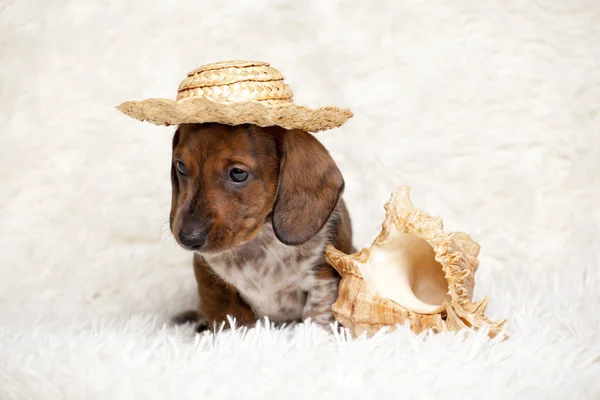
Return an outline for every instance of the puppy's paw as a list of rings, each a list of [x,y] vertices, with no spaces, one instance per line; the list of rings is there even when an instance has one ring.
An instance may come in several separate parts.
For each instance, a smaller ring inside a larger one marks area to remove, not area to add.
[[[171,321],[174,325],[195,324],[195,332],[200,333],[206,331],[210,329],[210,325],[207,321],[202,314],[195,310],[186,310],[172,317]]]
[[[206,331],[210,329],[210,326],[207,320],[201,319],[201,320],[197,322],[196,327],[195,329],[197,333],[201,333]]]
[[[172,317],[171,322],[175,325],[182,325],[190,323],[196,323],[200,320],[200,315],[197,310],[187,310],[180,313],[179,313]]]

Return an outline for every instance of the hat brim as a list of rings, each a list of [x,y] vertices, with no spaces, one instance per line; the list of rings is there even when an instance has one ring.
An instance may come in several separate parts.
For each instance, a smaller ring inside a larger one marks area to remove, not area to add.
[[[189,97],[176,101],[158,98],[151,98],[140,101],[126,101],[115,108],[129,116],[140,121],[146,121],[153,124],[167,126],[188,123],[202,123],[213,122],[231,125],[252,124],[263,127],[272,126],[278,126],[288,129],[297,129],[309,132],[315,132],[335,128],[344,124],[353,114],[350,110],[331,106],[322,107],[314,109],[293,103],[270,105],[252,101],[242,102],[220,103],[204,97]]]

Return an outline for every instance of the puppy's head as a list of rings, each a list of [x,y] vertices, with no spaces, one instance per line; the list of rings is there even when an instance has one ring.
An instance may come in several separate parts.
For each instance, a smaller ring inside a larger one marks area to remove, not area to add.
[[[278,127],[261,128],[254,125],[231,126],[219,124],[184,124],[179,126],[173,138],[173,153],[171,170],[172,190],[172,202],[170,216],[170,228],[177,242],[186,249],[206,253],[226,251],[251,240],[257,236],[265,222],[271,221],[277,238],[285,244],[296,245],[306,242],[322,228],[332,213],[344,188],[344,183],[341,173],[327,151],[316,138],[306,132],[286,130]]]

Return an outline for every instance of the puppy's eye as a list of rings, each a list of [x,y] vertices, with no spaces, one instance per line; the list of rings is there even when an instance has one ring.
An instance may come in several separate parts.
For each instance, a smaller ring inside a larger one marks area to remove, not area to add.
[[[178,161],[175,162],[176,167],[179,173],[183,175],[186,175],[186,168],[183,162],[182,162],[178,160]]]
[[[233,168],[230,172],[229,174],[230,178],[233,182],[239,183],[245,181],[248,177],[248,172],[245,171],[239,168]]]

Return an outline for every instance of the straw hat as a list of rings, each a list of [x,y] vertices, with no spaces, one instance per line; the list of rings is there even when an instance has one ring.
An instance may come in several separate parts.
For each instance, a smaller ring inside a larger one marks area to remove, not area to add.
[[[156,125],[175,125],[186,123],[216,122],[231,125],[243,124],[247,123],[265,127],[277,125],[287,129],[298,129],[313,132],[339,127],[354,115],[350,110],[332,106],[322,107],[314,109],[294,103],[292,90],[284,81],[283,74],[265,62],[227,61],[202,66],[189,73],[179,86],[176,100],[152,98],[141,101],[128,101],[116,106],[118,110],[131,117],[141,121],[147,121]]]

